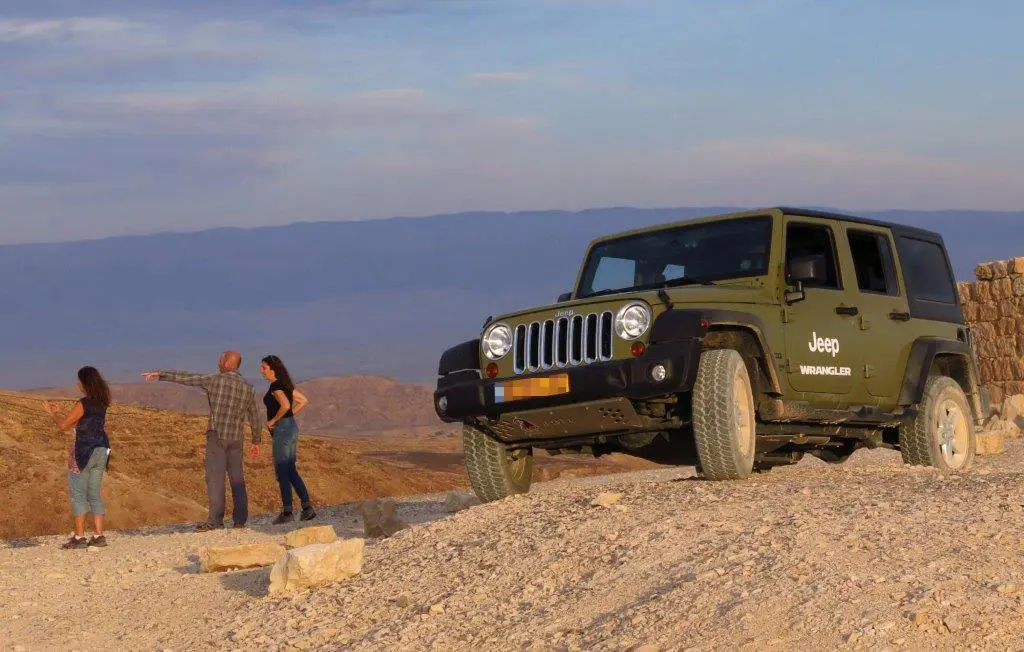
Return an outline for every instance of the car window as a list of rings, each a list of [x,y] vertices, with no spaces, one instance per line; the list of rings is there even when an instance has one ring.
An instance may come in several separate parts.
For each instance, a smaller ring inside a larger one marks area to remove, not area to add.
[[[819,255],[824,257],[825,261],[826,275],[823,281],[805,284],[805,287],[832,289],[838,289],[842,287],[838,270],[835,244],[832,229],[826,226],[802,223],[790,223],[787,228],[786,237],[786,261],[787,267],[794,260],[802,257]]]
[[[957,300],[955,289],[944,250],[938,243],[911,237],[902,237],[900,243],[901,257],[908,293],[913,299],[938,303],[955,304]]]
[[[888,237],[884,234],[851,229],[847,233],[859,289],[863,292],[891,295],[895,296],[899,293],[891,245]]]
[[[596,269],[592,286],[594,291],[599,291],[631,286],[634,282],[636,266],[636,261],[628,259],[611,257],[602,257]]]

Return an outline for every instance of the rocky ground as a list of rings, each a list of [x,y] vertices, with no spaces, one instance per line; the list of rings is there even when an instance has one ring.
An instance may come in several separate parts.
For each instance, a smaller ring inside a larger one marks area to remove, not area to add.
[[[363,573],[345,583],[286,597],[266,597],[267,569],[216,575],[198,575],[198,549],[204,545],[278,540],[287,528],[264,525],[200,535],[173,528],[111,535],[111,547],[97,552],[57,551],[58,538],[10,542],[0,549],[0,649],[174,649],[525,649],[1024,649],[1024,523],[1022,485],[1024,443],[1012,439],[1006,454],[980,458],[974,471],[964,476],[943,476],[933,470],[901,466],[898,452],[864,450],[839,467],[811,460],[740,482],[712,483],[693,479],[691,468],[668,469],[545,483],[530,494],[447,516],[437,495],[403,500],[398,514],[416,525],[389,539],[368,542]],[[361,533],[353,506],[340,506],[323,514],[343,537]],[[615,492],[607,507],[591,505],[601,492]]]

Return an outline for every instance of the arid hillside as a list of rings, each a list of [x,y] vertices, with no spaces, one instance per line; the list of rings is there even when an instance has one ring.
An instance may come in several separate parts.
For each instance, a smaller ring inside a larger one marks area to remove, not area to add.
[[[112,408],[107,421],[113,455],[104,488],[111,528],[123,529],[204,519],[207,511],[203,471],[205,417],[119,404]],[[454,434],[391,434],[356,437],[303,437],[300,448],[300,469],[317,504],[336,504],[374,497],[420,494],[467,486],[462,463],[460,438]],[[57,434],[38,397],[0,391],[0,501],[5,506],[0,525],[0,539],[64,532],[69,528],[66,464],[70,435]],[[652,467],[649,463],[618,456],[599,460],[578,456],[539,459],[538,479],[581,476]],[[279,507],[279,496],[272,468],[269,440],[265,436],[263,454],[255,461],[247,460],[247,482],[253,514],[275,512]]]
[[[433,411],[432,389],[422,385],[401,382],[388,378],[376,376],[346,376],[335,378],[320,378],[298,383],[300,387],[310,399],[310,406],[303,415],[303,427],[305,432],[330,434],[352,432],[360,433],[420,427],[443,427],[442,423]],[[168,383],[140,383],[112,383],[112,391],[116,402],[191,414],[205,414],[209,411],[207,401],[201,390]],[[77,398],[77,389],[61,387],[30,390],[32,395]],[[262,393],[263,383],[256,386]]]

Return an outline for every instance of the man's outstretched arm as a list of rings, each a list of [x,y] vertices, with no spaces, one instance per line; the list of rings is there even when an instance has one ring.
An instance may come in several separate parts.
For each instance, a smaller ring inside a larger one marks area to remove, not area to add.
[[[141,374],[148,381],[165,381],[188,386],[205,387],[214,376],[213,374],[199,374],[177,371],[152,371]]]

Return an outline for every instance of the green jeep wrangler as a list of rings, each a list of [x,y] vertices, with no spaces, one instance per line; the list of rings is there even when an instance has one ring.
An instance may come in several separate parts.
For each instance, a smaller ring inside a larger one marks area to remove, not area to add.
[[[481,337],[450,349],[441,356],[435,400],[436,413],[446,422],[462,422],[467,470],[474,491],[486,502],[529,490],[535,450],[603,454],[621,452],[668,464],[695,465],[704,478],[725,481],[801,460],[805,452],[832,463],[842,462],[860,447],[899,449],[905,463],[964,472],[975,457],[975,431],[989,414],[989,399],[981,384],[942,236],[925,230],[839,214],[792,208],[773,208],[704,218],[629,231],[591,242],[572,291],[553,304],[487,319]]]

